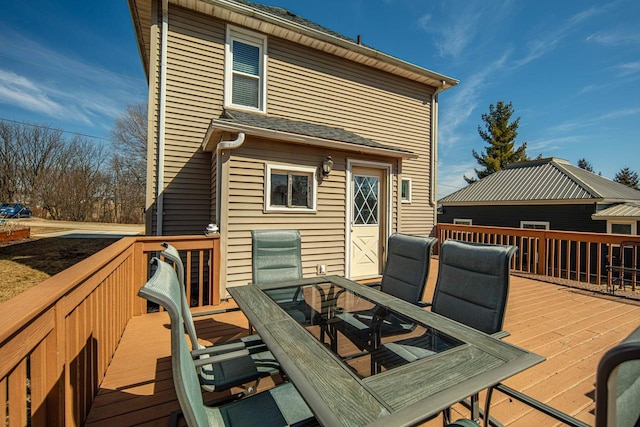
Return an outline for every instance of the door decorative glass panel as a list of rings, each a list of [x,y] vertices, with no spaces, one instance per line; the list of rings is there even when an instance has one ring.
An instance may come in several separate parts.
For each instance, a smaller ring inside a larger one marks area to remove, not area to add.
[[[354,224],[361,225],[379,225],[379,199],[379,177],[358,176],[354,176]]]

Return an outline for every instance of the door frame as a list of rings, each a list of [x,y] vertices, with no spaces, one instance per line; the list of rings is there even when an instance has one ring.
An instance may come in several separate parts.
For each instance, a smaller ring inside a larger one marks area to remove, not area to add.
[[[345,230],[345,252],[346,256],[345,263],[345,277],[350,278],[351,252],[351,227],[353,204],[353,175],[352,171],[353,167],[361,167],[381,170],[385,179],[383,186],[385,187],[380,189],[380,198],[384,200],[384,209],[380,209],[380,213],[384,216],[385,225],[381,228],[380,237],[382,245],[385,249],[380,255],[380,266],[384,266],[386,252],[386,245],[384,245],[391,233],[392,216],[392,190],[392,175],[393,165],[390,163],[353,159],[347,158],[346,179],[346,186],[345,203],[346,207]]]

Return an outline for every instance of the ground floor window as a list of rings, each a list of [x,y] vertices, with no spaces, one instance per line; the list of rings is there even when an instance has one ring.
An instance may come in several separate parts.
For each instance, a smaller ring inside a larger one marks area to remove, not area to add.
[[[458,225],[472,225],[472,220],[470,219],[454,218],[453,220],[453,224]]]
[[[316,168],[294,167],[289,167],[274,165],[267,165],[266,174],[265,197],[266,203],[265,210],[315,211],[316,195]]]
[[[520,224],[520,228],[527,229],[545,230],[549,230],[550,224],[549,222],[543,221],[521,221]]]
[[[637,225],[636,221],[627,221],[607,220],[607,232],[611,234],[618,234],[637,235]]]
[[[411,179],[405,178],[403,178],[401,182],[401,201],[404,203],[411,203],[412,182]]]

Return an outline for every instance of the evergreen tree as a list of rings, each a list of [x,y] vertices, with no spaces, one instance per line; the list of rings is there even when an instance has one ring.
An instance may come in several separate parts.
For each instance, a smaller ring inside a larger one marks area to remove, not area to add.
[[[639,178],[637,173],[629,168],[630,167],[625,167],[618,172],[615,176],[614,181],[635,189],[640,190],[639,182]]]
[[[507,166],[512,163],[528,160],[526,153],[526,142],[522,143],[518,148],[515,148],[515,140],[518,134],[517,130],[519,125],[520,117],[510,122],[514,110],[510,101],[507,105],[502,101],[498,101],[495,107],[492,103],[489,107],[489,113],[482,115],[485,129],[478,125],[478,132],[480,136],[489,145],[485,147],[486,153],[479,153],[472,149],[472,153],[478,164],[484,167],[484,169],[474,169],[478,178],[469,178],[464,175],[464,179],[470,184],[495,172],[503,169]]]
[[[578,160],[577,165],[578,167],[593,173],[594,171],[592,164],[584,158],[582,158]]]

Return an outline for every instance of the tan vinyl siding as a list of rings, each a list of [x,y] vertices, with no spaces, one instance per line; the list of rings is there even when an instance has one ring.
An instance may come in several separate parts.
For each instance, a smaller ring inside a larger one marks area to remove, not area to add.
[[[165,179],[163,234],[176,234],[199,233],[212,219],[211,182],[211,154],[202,152],[200,147],[211,119],[221,114],[223,98],[224,40],[225,28],[223,24],[196,13],[181,8],[170,6],[167,60],[166,128],[165,135]]]
[[[403,160],[402,175],[412,179],[412,204],[402,204],[400,223],[393,223],[393,230],[420,235],[429,235],[434,223],[434,209],[430,204],[430,150],[431,96],[433,88],[357,64],[279,39],[269,38],[268,85],[267,103],[268,114],[343,128],[378,142],[409,150],[419,155],[416,160]],[[397,213],[397,180],[393,179],[393,209]]]
[[[317,264],[326,264],[327,274],[345,275],[346,197],[346,170],[347,158],[357,157],[350,153],[333,151],[334,169],[328,178],[318,179],[316,212],[295,213],[264,212],[266,175],[266,165],[318,167],[327,154],[325,150],[298,145],[292,152],[290,145],[262,139],[248,137],[247,141],[239,148],[232,151],[229,162],[228,203],[224,205],[227,221],[226,225],[227,247],[226,272],[227,286],[241,285],[251,282],[251,229],[299,229],[302,237],[303,275],[315,276]],[[388,163],[388,159],[369,156],[357,156],[358,160]],[[393,172],[398,172],[394,163]],[[392,206],[395,217],[396,207]]]

